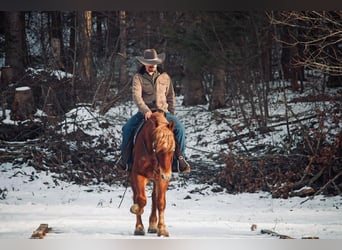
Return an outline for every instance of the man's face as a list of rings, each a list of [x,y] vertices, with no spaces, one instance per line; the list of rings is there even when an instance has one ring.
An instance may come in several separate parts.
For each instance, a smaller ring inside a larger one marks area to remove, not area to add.
[[[157,65],[145,65],[146,71],[149,73],[154,73],[156,71],[157,67]]]

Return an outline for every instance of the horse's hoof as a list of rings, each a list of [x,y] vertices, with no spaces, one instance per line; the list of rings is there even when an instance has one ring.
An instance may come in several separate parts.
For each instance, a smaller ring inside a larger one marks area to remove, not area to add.
[[[138,214],[139,210],[140,209],[138,204],[133,204],[130,209],[130,212],[134,214]]]
[[[134,232],[134,235],[139,236],[144,236],[145,235],[145,231],[144,228],[136,228]]]
[[[154,234],[157,233],[158,230],[155,228],[149,227],[148,229],[148,233]]]
[[[164,230],[159,230],[157,235],[159,236],[168,237],[169,237],[169,234],[167,230],[163,229]]]

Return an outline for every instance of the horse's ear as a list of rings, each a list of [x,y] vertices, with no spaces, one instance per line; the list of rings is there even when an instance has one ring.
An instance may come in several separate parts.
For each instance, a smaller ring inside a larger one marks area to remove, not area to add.
[[[175,127],[174,121],[170,121],[168,125],[168,128],[173,131],[174,129],[174,125]]]

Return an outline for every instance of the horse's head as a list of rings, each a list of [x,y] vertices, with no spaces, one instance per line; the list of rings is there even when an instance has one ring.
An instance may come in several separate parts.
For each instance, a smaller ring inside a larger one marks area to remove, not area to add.
[[[172,162],[175,149],[175,142],[173,130],[174,128],[174,122],[168,122],[163,113],[154,112],[152,120],[153,118],[155,122],[155,128],[152,133],[153,143],[153,149],[156,155],[162,178],[167,179],[171,179],[172,169]]]

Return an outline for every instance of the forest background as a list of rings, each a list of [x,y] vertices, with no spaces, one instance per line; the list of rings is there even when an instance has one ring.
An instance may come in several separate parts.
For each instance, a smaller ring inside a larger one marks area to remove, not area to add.
[[[334,119],[341,120],[340,107],[341,93],[337,91],[335,95],[326,95],[326,88],[337,88],[342,86],[342,11],[336,11],[177,11],[123,11],[46,11],[0,12],[1,94],[3,119],[7,107],[11,107],[13,120],[26,120],[36,108],[42,110],[48,115],[44,125],[21,127],[25,132],[23,138],[18,138],[18,129],[3,127],[2,139],[9,140],[13,138],[22,140],[44,134],[48,136],[51,131],[47,125],[56,125],[66,113],[78,105],[85,103],[105,114],[113,106],[131,99],[130,89],[131,77],[138,68],[135,56],[141,55],[146,48],[155,48],[159,53],[165,52],[167,56],[162,68],[172,76],[177,96],[184,96],[182,106],[208,105],[209,111],[230,107],[243,117],[244,125],[250,132],[241,136],[235,127],[236,139],[242,136],[252,136],[255,124],[258,131],[268,132],[270,120],[275,118],[269,111],[270,106],[269,94],[276,87],[278,91],[284,91],[283,103],[287,102],[285,89],[302,94],[309,87],[314,95],[302,97],[307,101],[337,101]],[[333,144],[324,143],[325,132],[308,135],[304,129],[297,135],[301,140],[300,152],[307,156],[303,167],[298,168],[296,181],[285,188],[290,189],[320,180],[319,187],[334,194],[341,194],[341,130],[337,134]],[[13,105],[16,88],[27,85],[32,89],[34,102],[33,110],[14,110]],[[233,171],[242,172],[254,167],[249,161],[233,160],[225,162],[230,170],[228,175]],[[72,77],[58,78],[48,73],[54,70],[70,73]],[[253,188],[240,189],[237,191],[252,191],[261,187],[253,183]],[[332,113],[325,110],[318,110],[317,117]],[[292,132],[288,130],[289,144],[299,142],[292,139]],[[292,110],[287,110],[284,122],[289,125],[288,115]],[[231,182],[229,175],[227,181],[221,181],[223,186]],[[44,69],[37,74],[31,74],[37,68]],[[286,170],[282,178],[288,178],[290,173]],[[286,159],[279,164],[288,168]]]

